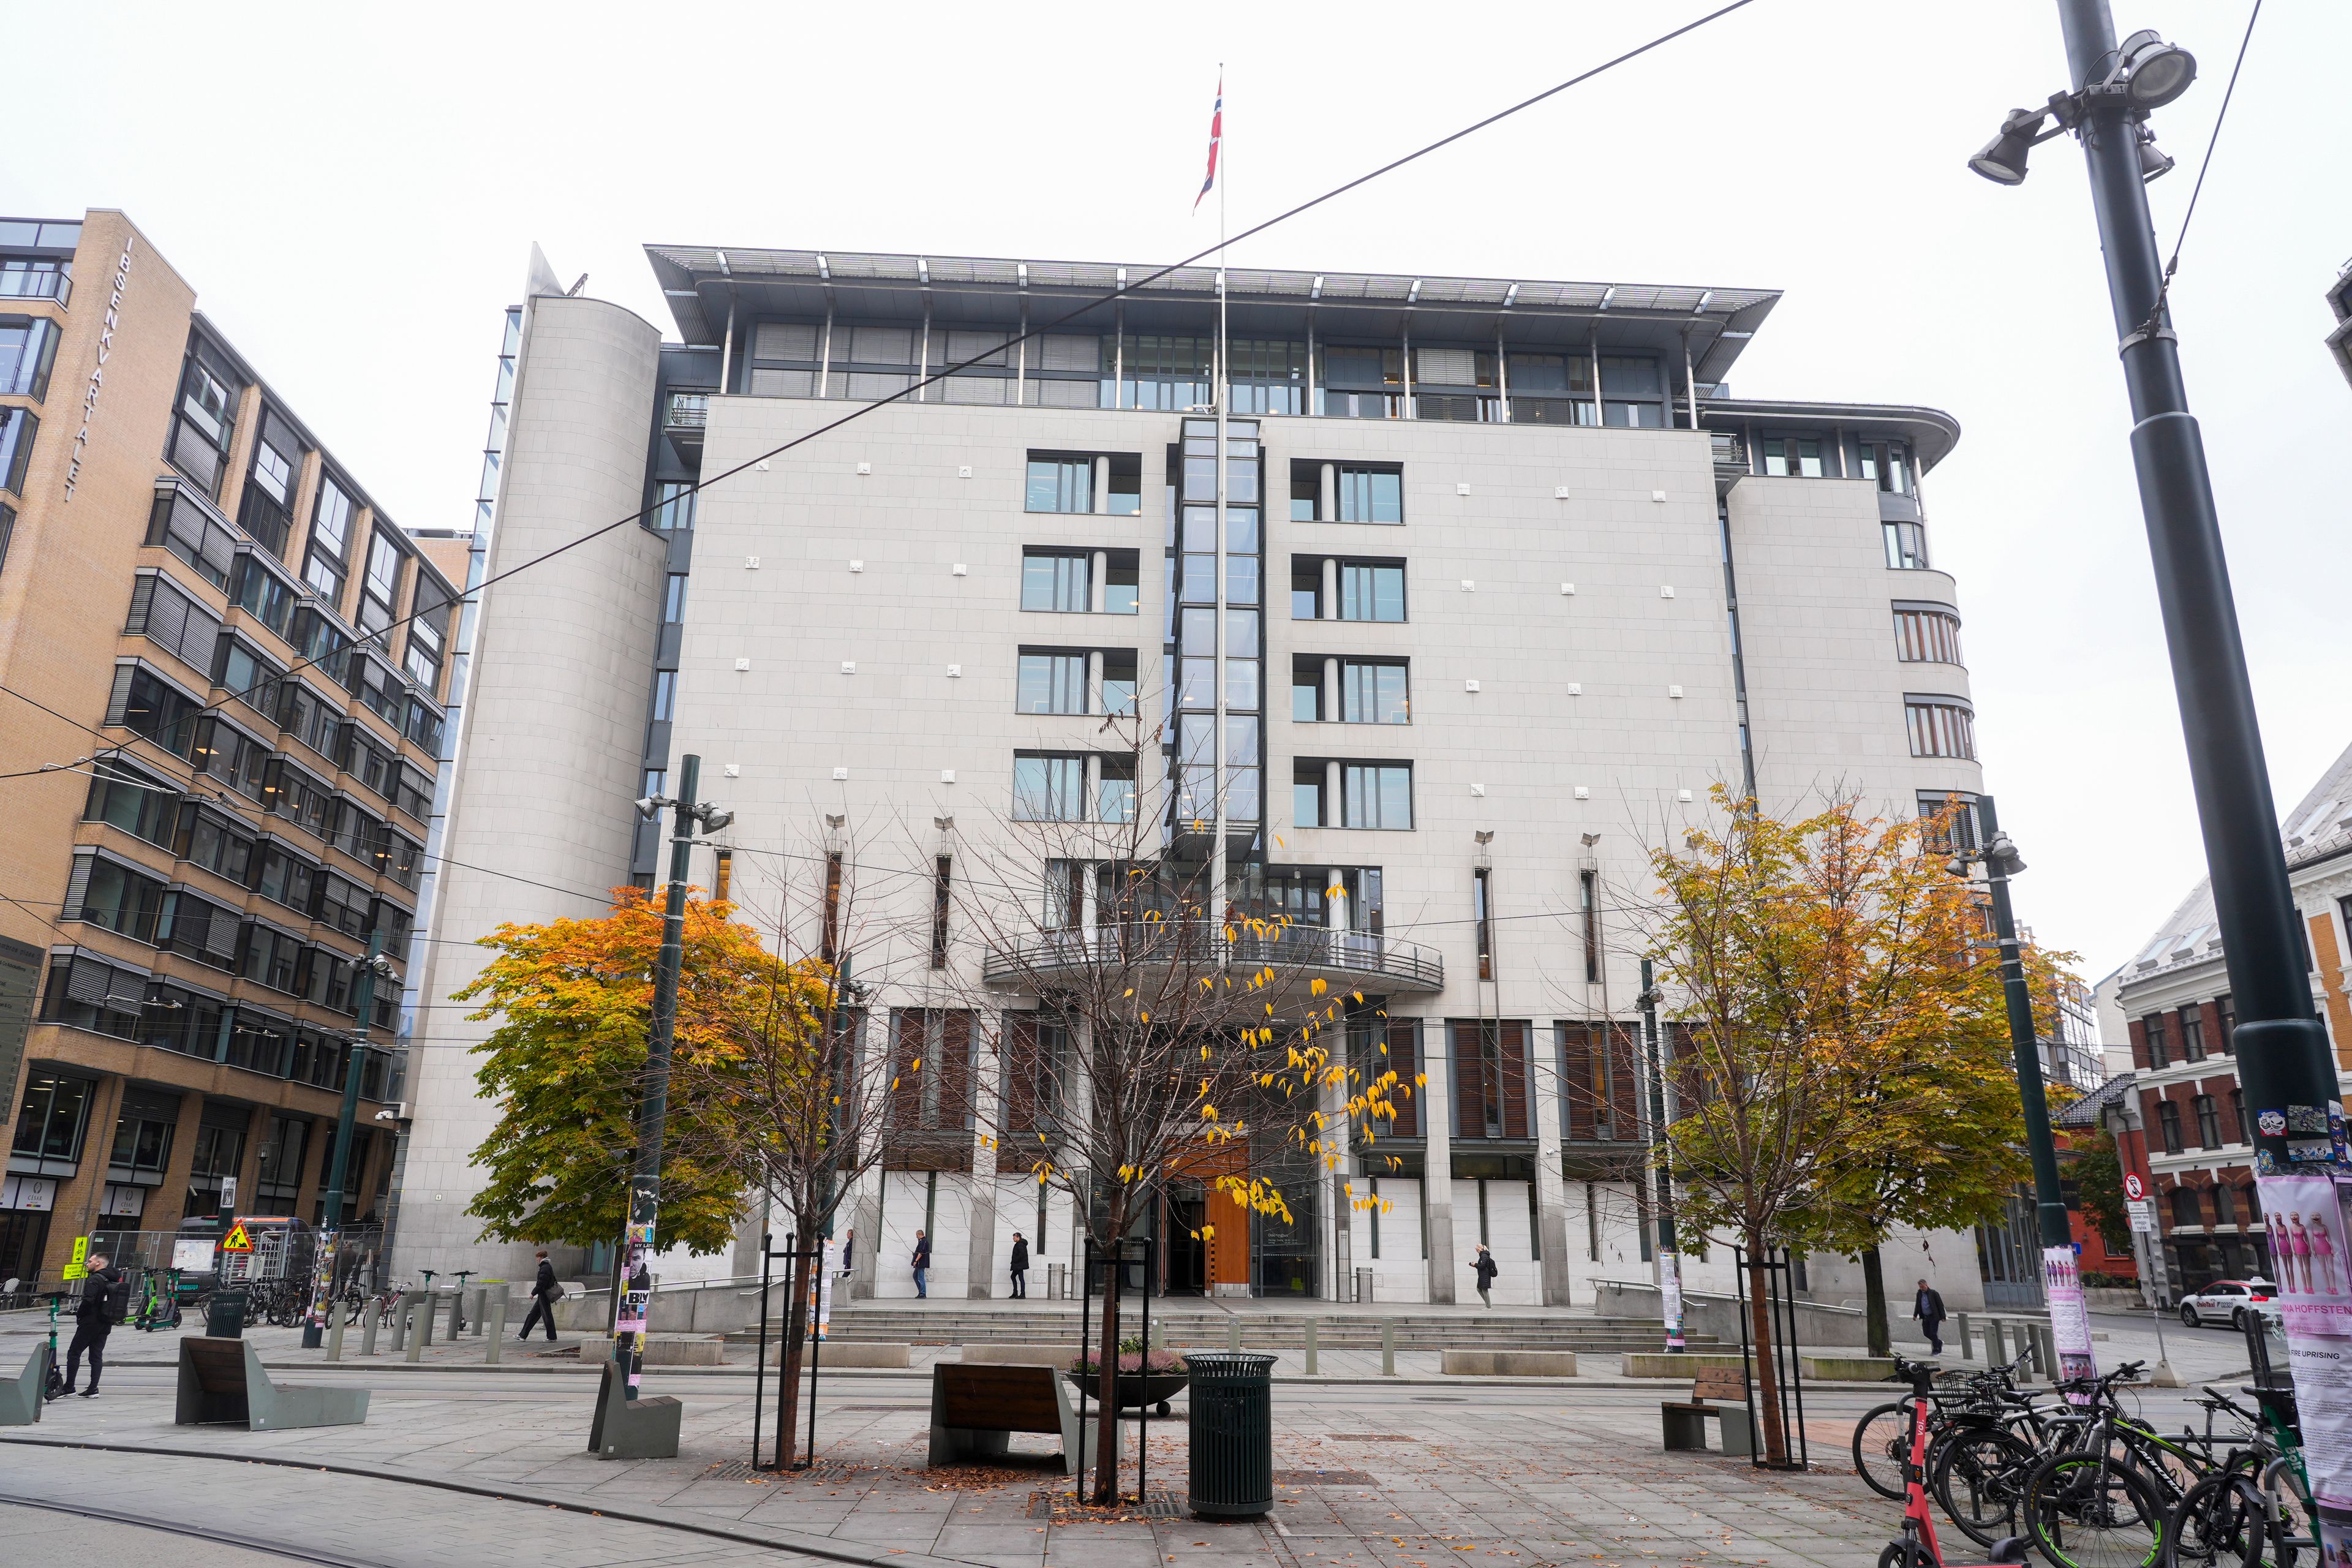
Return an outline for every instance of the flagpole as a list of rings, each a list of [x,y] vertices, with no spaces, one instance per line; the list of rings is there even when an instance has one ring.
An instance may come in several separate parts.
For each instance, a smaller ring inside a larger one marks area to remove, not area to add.
[[[1213,835],[1211,859],[1211,888],[1207,907],[1213,942],[1220,940],[1226,917],[1225,892],[1227,879],[1226,658],[1227,650],[1227,421],[1230,400],[1230,384],[1227,323],[1225,159],[1222,120],[1223,66],[1220,62],[1213,175],[1217,185],[1220,233],[1217,276],[1218,320],[1213,394],[1215,402],[1215,645],[1213,760]]]

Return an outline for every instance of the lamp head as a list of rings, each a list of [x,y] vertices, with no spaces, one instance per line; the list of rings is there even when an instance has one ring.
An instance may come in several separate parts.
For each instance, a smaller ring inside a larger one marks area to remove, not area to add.
[[[2029,109],[2016,109],[2006,117],[1998,134],[1968,161],[1970,169],[1994,183],[2011,186],[2021,184],[2027,174],[2027,160],[2045,111]]]
[[[1494,834],[1493,830],[1475,830],[1473,835],[1476,843],[1483,847],[1491,843]]]
[[[2137,149],[2141,180],[2146,184],[2174,169],[2176,161],[2158,148],[2153,132],[2143,122],[2137,127]]]
[[[706,833],[714,834],[730,826],[735,818],[732,811],[716,810],[705,805],[702,809],[702,826]]]
[[[1955,855],[1946,862],[1945,868],[1948,874],[1957,878],[1966,878],[1969,872],[1969,863],[1964,856]]]
[[[2166,42],[2154,30],[2142,30],[2126,38],[2119,50],[2118,63],[2107,79],[2107,85],[2120,85],[2130,107],[2142,112],[2167,106],[2183,95],[2196,79],[2197,65],[2194,57],[2183,47]]]
[[[650,795],[637,799],[635,803],[635,807],[642,817],[647,820],[656,819],[664,802],[662,797]]]

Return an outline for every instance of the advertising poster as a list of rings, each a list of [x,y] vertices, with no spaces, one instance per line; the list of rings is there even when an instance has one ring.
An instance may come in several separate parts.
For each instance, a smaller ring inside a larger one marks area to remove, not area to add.
[[[2043,1255],[2045,1294],[2052,1318],[2053,1336],[2059,1361],[2059,1377],[2067,1381],[2096,1378],[2097,1370],[2092,1346],[2091,1331],[2076,1256],[2071,1245],[2044,1247]],[[2074,1393],[2068,1396],[2074,1403],[2089,1403],[2088,1394]]]
[[[187,1272],[205,1273],[212,1271],[217,1242],[209,1238],[176,1238],[173,1243],[171,1268]]]
[[[1664,1326],[1669,1351],[1679,1351],[1685,1348],[1684,1325],[1684,1305],[1679,1271],[1679,1256],[1676,1250],[1661,1248],[1658,1254]]]
[[[830,1310],[835,1279],[839,1270],[840,1243],[827,1238],[821,1245],[821,1255],[815,1289],[812,1305],[814,1336],[819,1340],[826,1339],[829,1330]]]
[[[2315,1171],[2261,1176],[2258,1185],[2302,1426],[2304,1458],[2314,1498],[2321,1510],[2322,1560],[2331,1568],[2352,1562],[2352,1260],[2345,1242],[2352,1231],[2352,1176]],[[2319,1123],[2313,1118],[2302,1128],[2288,1126],[2289,1136]]]
[[[633,1396],[640,1385],[641,1355],[635,1353],[636,1337],[644,1333],[649,1310],[651,1286],[649,1268],[654,1232],[652,1224],[631,1225],[625,1264],[628,1288],[622,1293],[614,1325],[616,1354],[622,1354],[618,1347],[629,1347],[623,1358],[627,1370],[628,1386]]]

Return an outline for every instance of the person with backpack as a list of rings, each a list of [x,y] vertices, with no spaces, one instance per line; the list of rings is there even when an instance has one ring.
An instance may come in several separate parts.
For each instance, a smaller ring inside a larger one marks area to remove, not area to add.
[[[82,1296],[76,1310],[77,1327],[68,1349],[63,1391],[73,1393],[81,1359],[87,1351],[90,1368],[89,1384],[78,1396],[97,1397],[103,1366],[105,1346],[111,1329],[127,1313],[131,1287],[126,1276],[111,1266],[110,1257],[100,1254],[89,1257]]]
[[[1486,1244],[1478,1244],[1475,1257],[1472,1264],[1476,1283],[1475,1288],[1486,1308],[1492,1308],[1491,1287],[1499,1271]]]
[[[563,1292],[550,1261],[547,1248],[537,1250],[537,1273],[530,1295],[532,1305],[523,1322],[518,1340],[528,1341],[533,1325],[543,1322],[546,1338],[551,1342],[558,1338],[552,1314],[553,1305],[562,1299]]]

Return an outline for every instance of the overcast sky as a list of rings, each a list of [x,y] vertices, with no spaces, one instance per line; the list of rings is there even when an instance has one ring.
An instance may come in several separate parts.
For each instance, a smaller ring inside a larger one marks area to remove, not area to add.
[[[1191,216],[1219,61],[1226,73],[1230,202],[1236,229],[1706,11],[1691,4],[1163,6],[343,6],[13,5],[0,214],[55,216],[123,207],[199,291],[201,304],[397,521],[414,527],[466,525],[500,322],[537,240],[559,272],[669,327],[639,247],[649,241],[1157,262],[1213,239],[1213,215]],[[1963,167],[2005,111],[2064,86],[2063,56],[2050,0],[1760,0],[1725,20],[1248,244],[1236,265],[1776,288],[1787,294],[1733,374],[1740,395],[1918,402],[1953,412],[1966,434],[1925,488],[1933,552],[1958,578],[1987,780],[2030,863],[2020,910],[2095,979],[2129,957],[2204,868],[2126,442],[2128,425],[2080,152],[2070,141],[2041,147],[2023,187],[2000,190]],[[2344,487],[2352,395],[2324,349],[2326,289],[2352,248],[2341,180],[2341,60],[2352,57],[2352,10],[2338,0],[2270,0],[2172,293],[2192,400],[2204,423],[2278,795],[2291,805],[2352,737]],[[2163,243],[2176,233],[2245,19],[2246,5],[2126,0],[2118,30],[2154,26],[2198,54],[2201,80],[2156,127],[2182,167],[2150,188]]]

